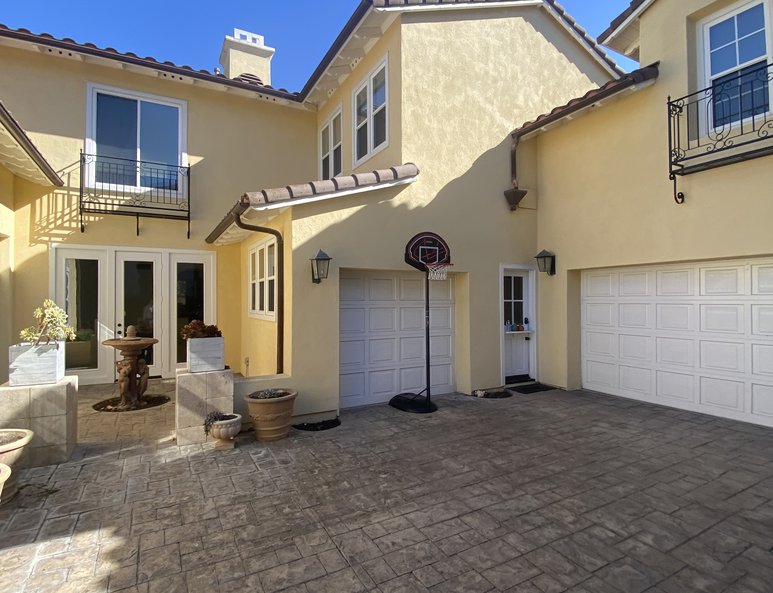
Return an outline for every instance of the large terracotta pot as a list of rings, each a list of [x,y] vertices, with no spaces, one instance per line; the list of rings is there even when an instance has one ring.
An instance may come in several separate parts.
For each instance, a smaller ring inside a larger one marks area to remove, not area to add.
[[[11,471],[10,475],[6,479],[2,489],[2,501],[5,502],[14,496],[18,490],[17,477],[22,464],[19,462],[22,460],[25,446],[30,442],[34,435],[32,431],[24,429],[0,429],[0,463],[9,467]]]
[[[270,399],[255,399],[245,395],[245,399],[255,430],[256,440],[263,442],[279,440],[286,437],[289,432],[293,410],[294,402],[298,394],[297,391],[286,389],[280,390],[288,394],[284,396]]]

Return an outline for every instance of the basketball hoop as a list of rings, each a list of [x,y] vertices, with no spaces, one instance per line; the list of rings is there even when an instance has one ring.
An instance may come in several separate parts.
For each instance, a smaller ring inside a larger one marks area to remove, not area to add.
[[[425,264],[429,280],[438,281],[442,281],[447,279],[447,275],[448,271],[452,264],[429,264]]]

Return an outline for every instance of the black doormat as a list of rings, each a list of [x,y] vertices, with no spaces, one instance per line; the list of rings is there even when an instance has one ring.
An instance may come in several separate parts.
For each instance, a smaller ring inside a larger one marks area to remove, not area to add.
[[[170,398],[166,396],[156,395],[146,395],[141,398],[141,408],[134,410],[127,410],[119,409],[121,402],[121,397],[118,397],[104,400],[92,406],[93,409],[100,412],[122,412],[141,411],[150,408],[163,405],[169,402]]]
[[[510,385],[522,383],[530,383],[534,381],[527,373],[522,375],[517,375],[507,376],[505,379],[506,384]]]
[[[341,425],[340,419],[337,417],[333,419],[312,423],[305,423],[301,424],[293,425],[293,428],[304,431],[323,431],[335,428]]]
[[[551,391],[556,388],[552,387],[538,383],[533,384],[520,386],[516,386],[509,388],[512,391],[523,394],[529,394],[546,391]]]

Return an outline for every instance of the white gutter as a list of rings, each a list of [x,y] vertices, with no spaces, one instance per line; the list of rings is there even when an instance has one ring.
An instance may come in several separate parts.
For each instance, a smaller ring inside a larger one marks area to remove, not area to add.
[[[259,206],[250,206],[250,209],[260,212],[291,207],[343,197],[374,191],[411,184],[417,181],[418,176],[408,178],[350,189],[312,196],[305,198],[283,200]]]
[[[640,17],[643,12],[653,4],[656,0],[647,0],[622,23],[604,40],[603,45],[608,46],[610,42],[616,38],[623,30],[630,26],[632,22]]]
[[[543,0],[510,0],[512,1],[494,2],[469,2],[449,4],[407,5],[401,6],[375,7],[372,9],[378,12],[420,12],[475,9],[513,7],[535,6],[539,6],[543,4]]]

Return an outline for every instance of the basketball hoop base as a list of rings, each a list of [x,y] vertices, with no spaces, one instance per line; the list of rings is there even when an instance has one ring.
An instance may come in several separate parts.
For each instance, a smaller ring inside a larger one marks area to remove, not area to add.
[[[438,409],[436,405],[430,401],[428,406],[427,397],[411,393],[404,393],[395,396],[390,400],[389,405],[404,412],[419,414],[425,414],[434,413]]]

